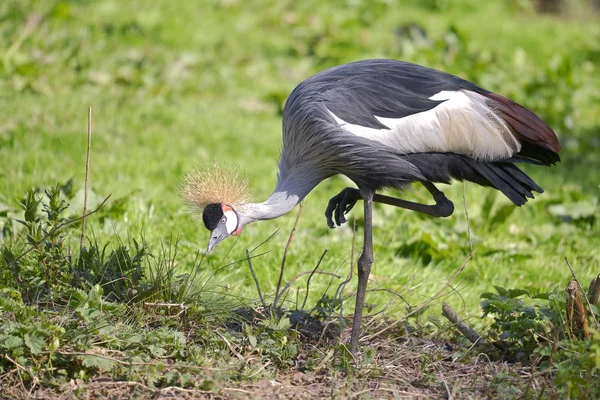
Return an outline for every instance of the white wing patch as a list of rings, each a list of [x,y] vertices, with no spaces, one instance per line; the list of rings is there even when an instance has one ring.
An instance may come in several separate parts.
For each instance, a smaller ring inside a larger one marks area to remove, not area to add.
[[[398,119],[374,116],[390,130],[370,128],[346,122],[329,111],[341,128],[353,134],[383,143],[403,153],[436,152],[451,152],[468,156],[482,160],[489,161],[509,158],[521,149],[521,145],[511,132],[508,126],[492,109],[487,98],[475,92],[459,90],[460,91],[442,91],[429,98],[433,100],[447,100],[433,109]]]

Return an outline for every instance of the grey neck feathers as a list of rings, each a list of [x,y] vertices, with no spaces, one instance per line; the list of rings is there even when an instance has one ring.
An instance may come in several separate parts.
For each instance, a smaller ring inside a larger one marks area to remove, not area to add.
[[[240,219],[240,225],[244,226],[255,221],[275,219],[289,212],[304,199],[304,198],[323,178],[316,173],[311,177],[306,175],[298,177],[300,179],[289,179],[289,176],[282,176],[280,171],[280,174],[277,185],[274,191],[268,199],[261,203],[251,203],[241,206],[238,211],[238,215]]]

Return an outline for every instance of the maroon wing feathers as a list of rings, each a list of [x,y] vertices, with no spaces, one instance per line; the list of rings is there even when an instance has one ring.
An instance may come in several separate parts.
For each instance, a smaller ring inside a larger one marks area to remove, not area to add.
[[[532,112],[511,100],[503,96],[490,92],[483,92],[482,95],[494,101],[494,105],[497,112],[514,131],[517,137],[521,140],[551,151],[555,153],[559,152],[561,148],[557,136],[549,126]]]

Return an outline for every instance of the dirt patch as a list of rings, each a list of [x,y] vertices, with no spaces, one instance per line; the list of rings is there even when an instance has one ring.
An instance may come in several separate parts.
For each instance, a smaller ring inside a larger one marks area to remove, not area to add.
[[[522,366],[490,361],[487,356],[472,349],[456,347],[447,343],[410,338],[401,340],[382,340],[368,344],[370,349],[375,349],[372,359],[355,368],[349,368],[345,371],[341,368],[338,355],[332,355],[328,361],[314,371],[302,372],[292,369],[285,371],[265,368],[261,378],[239,382],[218,381],[210,391],[172,387],[155,388],[140,382],[118,381],[97,377],[87,382],[72,382],[56,387],[36,387],[26,389],[17,383],[5,389],[0,398],[23,399],[93,399],[97,398],[120,399],[287,399],[350,398],[496,398],[521,396],[531,387],[538,391],[545,383],[532,379],[528,369]],[[465,358],[464,353],[472,352],[470,357]]]

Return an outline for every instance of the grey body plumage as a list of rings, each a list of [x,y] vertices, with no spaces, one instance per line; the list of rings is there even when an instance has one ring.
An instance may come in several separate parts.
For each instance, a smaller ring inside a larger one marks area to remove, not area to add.
[[[388,187],[401,188],[414,181],[449,183],[451,179],[466,180],[501,190],[517,205],[524,204],[533,191],[543,192],[541,188],[516,167],[507,165],[514,160],[509,159],[486,163],[460,154],[431,152],[414,155],[406,154],[375,141],[348,133],[331,117],[331,112],[347,122],[375,129],[390,129],[374,117],[401,118],[431,110],[444,102],[429,99],[441,91],[466,90],[489,93],[470,82],[443,72],[404,62],[391,60],[366,60],[331,68],[321,72],[302,82],[290,95],[285,105],[283,117],[283,147],[279,164],[279,180],[282,187],[301,187],[299,194],[311,189],[323,179],[338,174],[345,174],[360,187],[367,187],[375,191]],[[559,161],[557,156],[549,161],[545,159],[538,163],[547,164]],[[517,154],[514,161],[528,161]],[[298,180],[302,185],[287,183]],[[544,149],[536,149],[545,155]]]
[[[283,139],[277,184],[273,193],[264,203],[220,204],[223,215],[228,215],[211,235],[209,250],[229,234],[239,234],[244,226],[255,221],[275,218],[290,211],[321,181],[337,174],[346,175],[359,189],[347,188],[331,199],[326,210],[327,223],[332,228],[345,222],[344,216],[358,200],[364,200],[364,232],[363,251],[358,262],[358,290],[350,345],[355,352],[358,348],[361,316],[370,268],[373,261],[372,240],[372,202],[379,202],[439,217],[450,216],[455,206],[432,183],[450,183],[451,179],[464,180],[499,190],[517,205],[522,205],[537,192],[544,192],[537,184],[513,163],[521,162],[548,166],[559,161],[560,143],[551,128],[530,111],[502,96],[483,89],[468,81],[443,72],[404,62],[392,60],[365,60],[331,68],[314,75],[298,85],[289,96],[283,111]],[[413,182],[420,182],[432,195],[435,204],[428,206],[375,193],[386,188],[401,188]]]

